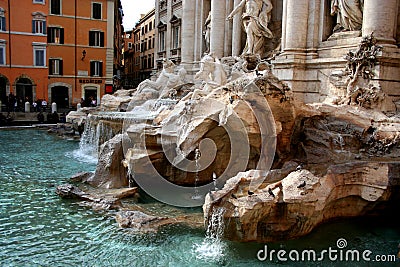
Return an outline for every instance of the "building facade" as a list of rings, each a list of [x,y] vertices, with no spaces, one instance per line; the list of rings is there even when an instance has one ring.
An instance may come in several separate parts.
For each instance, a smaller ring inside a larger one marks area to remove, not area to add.
[[[61,108],[69,108],[80,102],[82,98],[86,100],[92,99],[99,103],[101,96],[108,92],[113,93],[113,77],[122,66],[122,57],[118,51],[122,44],[122,8],[119,0],[69,0],[26,0],[20,1],[0,0],[0,7],[1,21],[6,22],[0,33],[0,48],[4,59],[0,63],[0,91],[2,100],[12,92],[18,98],[28,99],[32,101],[45,98],[49,103],[55,102]]]
[[[3,105],[7,104],[7,98],[11,92],[19,105],[18,109],[21,109],[25,100],[31,101],[37,98],[43,98],[47,97],[46,93],[48,72],[47,67],[47,48],[46,50],[47,38],[48,4],[43,0],[27,0],[22,4],[20,1],[0,0],[0,20],[1,24],[0,29],[0,99]]]
[[[155,58],[154,47],[155,49],[155,9],[153,9],[146,14],[141,15],[140,19],[136,24],[134,29],[125,32],[124,60],[125,68],[125,87],[134,88],[142,81],[146,79],[149,79],[154,70]]]
[[[271,37],[267,38],[264,47],[266,53],[261,56],[268,59],[273,65],[273,72],[291,87],[297,100],[307,103],[324,101],[332,92],[332,74],[344,68],[346,64],[344,56],[349,51],[357,48],[363,36],[373,33],[379,44],[383,46],[383,51],[379,56],[375,74],[373,79],[388,97],[386,99],[385,109],[391,110],[395,108],[395,102],[400,100],[400,59],[399,55],[400,29],[400,2],[396,0],[388,0],[383,3],[374,0],[352,1],[350,5],[354,3],[359,3],[362,17],[359,28],[341,32],[334,32],[338,14],[332,14],[332,0],[299,1],[295,0],[269,0],[273,7],[268,16],[268,27],[271,32]],[[227,20],[228,15],[240,4],[246,8],[252,4],[259,5],[266,1],[234,0],[156,0],[156,34],[158,38],[156,50],[156,63],[165,57],[183,65],[189,71],[198,69],[198,64],[203,54],[210,53],[219,58],[230,56],[240,56],[245,47],[246,41],[241,12]],[[206,20],[210,17],[209,24]],[[208,44],[206,36],[209,36]]]

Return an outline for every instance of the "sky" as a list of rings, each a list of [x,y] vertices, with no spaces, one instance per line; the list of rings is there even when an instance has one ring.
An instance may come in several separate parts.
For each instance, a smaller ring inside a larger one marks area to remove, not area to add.
[[[151,10],[155,5],[155,0],[121,0],[123,10],[124,14],[123,23],[124,29],[125,31],[133,29],[133,28],[140,18],[140,14],[145,14]]]

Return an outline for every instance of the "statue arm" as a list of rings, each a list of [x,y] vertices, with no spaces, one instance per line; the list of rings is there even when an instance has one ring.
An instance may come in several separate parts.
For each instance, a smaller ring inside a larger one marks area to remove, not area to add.
[[[229,20],[233,19],[233,16],[243,9],[246,3],[246,0],[242,0],[232,11],[229,15],[228,14],[227,20]]]

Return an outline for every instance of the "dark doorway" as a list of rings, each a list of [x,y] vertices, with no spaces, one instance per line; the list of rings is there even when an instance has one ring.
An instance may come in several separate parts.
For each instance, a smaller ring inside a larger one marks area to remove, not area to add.
[[[18,99],[22,99],[24,102],[27,97],[31,102],[33,99],[33,89],[32,82],[27,78],[19,78],[16,84],[16,96]]]
[[[1,105],[3,106],[7,105],[7,94],[6,90],[8,82],[8,81],[5,77],[1,77],[0,75],[0,97]],[[0,105],[0,111],[2,111],[2,107]]]
[[[85,106],[91,106],[91,102],[93,99],[97,101],[97,88],[85,88],[85,93],[84,97],[85,101]]]
[[[69,96],[68,87],[62,86],[56,86],[51,88],[51,100],[57,104],[57,108],[69,108]]]

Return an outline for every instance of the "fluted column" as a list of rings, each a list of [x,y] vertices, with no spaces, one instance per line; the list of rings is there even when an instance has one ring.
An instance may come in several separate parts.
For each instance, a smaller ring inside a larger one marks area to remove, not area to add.
[[[391,44],[395,44],[395,29],[398,12],[397,0],[387,0],[383,1],[371,0],[364,0],[363,19],[362,32],[363,36],[370,34],[372,32],[374,32],[374,36],[382,43]]]
[[[182,64],[188,63],[192,63],[194,60],[195,26],[195,12],[196,6],[192,0],[182,0],[182,21],[181,44],[181,60]]]
[[[309,1],[290,0],[286,0],[286,17],[284,21],[286,21],[285,29],[284,52],[305,52],[307,45],[308,14],[308,9]]]
[[[232,40],[232,56],[238,56],[241,54],[242,46],[241,48],[242,28],[242,23],[241,16],[237,15],[233,17],[233,21]],[[234,0],[234,7],[235,7],[239,4],[241,0]]]
[[[210,47],[210,51],[213,55],[217,57],[222,58],[224,54],[224,42],[225,36],[224,34],[225,30],[226,10],[226,6],[224,1],[218,0],[211,0],[211,34]]]

